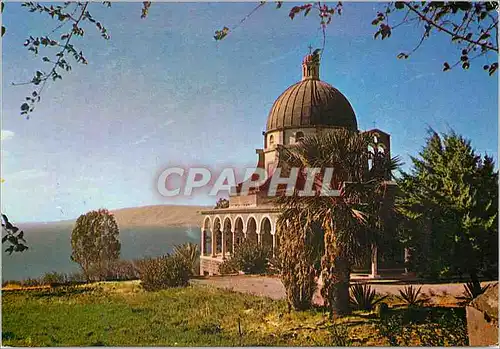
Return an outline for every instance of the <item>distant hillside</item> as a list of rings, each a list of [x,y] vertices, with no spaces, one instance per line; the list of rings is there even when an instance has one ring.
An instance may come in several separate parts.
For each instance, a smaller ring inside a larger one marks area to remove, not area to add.
[[[135,227],[139,226],[144,227],[178,227],[201,226],[202,217],[199,211],[214,208],[211,206],[193,206],[171,205],[156,205],[154,206],[149,206],[129,208],[120,209],[111,211],[113,212],[118,223],[119,227]]]
[[[202,217],[199,211],[213,208],[213,206],[198,206],[176,205],[154,205],[150,206],[136,207],[111,210],[115,217],[120,228],[135,227],[198,227],[202,225]],[[72,226],[76,220],[76,219],[52,222],[20,223],[16,224],[22,229],[35,227],[45,229],[51,229],[55,227],[61,227]]]

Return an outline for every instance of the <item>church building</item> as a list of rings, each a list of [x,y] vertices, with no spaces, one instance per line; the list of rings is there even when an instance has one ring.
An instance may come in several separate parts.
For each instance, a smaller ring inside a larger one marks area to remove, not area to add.
[[[338,90],[329,84],[320,80],[320,63],[317,55],[309,54],[304,57],[301,67],[302,79],[285,90],[275,101],[269,113],[265,130],[263,134],[263,148],[255,150],[258,156],[257,167],[271,174],[279,162],[277,146],[290,146],[301,141],[304,137],[323,134],[339,128],[362,132],[358,130],[358,124],[354,110],[347,98]],[[202,211],[200,275],[218,275],[218,266],[233,253],[236,245],[243,239],[253,239],[271,248],[274,252],[278,250],[278,242],[276,238],[276,222],[280,211],[269,198],[266,190],[255,188],[244,195],[240,194],[241,182],[229,196],[229,207]],[[365,131],[374,138],[370,148],[370,152],[380,152],[390,157],[390,135],[378,129]],[[371,266],[371,277],[378,277],[377,252],[376,246],[372,251]]]

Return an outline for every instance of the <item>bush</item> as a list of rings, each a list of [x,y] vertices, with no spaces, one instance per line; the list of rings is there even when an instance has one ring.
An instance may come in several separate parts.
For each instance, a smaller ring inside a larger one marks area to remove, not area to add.
[[[386,298],[387,296],[380,297],[376,300],[376,294],[375,290],[372,290],[370,285],[364,284],[355,284],[351,286],[351,292],[350,303],[358,310],[365,310],[369,311],[373,309],[373,307]]]
[[[49,273],[45,273],[43,277],[41,279],[41,284],[46,285],[59,284],[63,284],[68,282],[68,280],[67,275],[62,273],[58,273],[54,271],[54,272]]]
[[[178,246],[174,246],[174,254],[175,254],[184,259],[185,263],[190,267],[190,275],[199,275],[200,268],[199,259],[200,253],[197,245],[193,243],[186,243]]]
[[[177,255],[168,255],[155,258],[147,258],[137,262],[138,271],[142,287],[147,291],[155,291],[167,288],[185,286],[188,284],[190,273],[190,268],[186,263],[184,259]]]
[[[387,303],[381,302],[375,306],[375,312],[377,316],[379,319],[383,319],[388,315],[389,311],[389,307]]]
[[[268,263],[271,256],[271,251],[269,248],[265,247],[250,239],[244,239],[235,249],[234,255],[220,265],[219,272],[223,273],[232,273],[242,271],[246,274],[262,274],[268,272]]]
[[[219,264],[218,270],[221,275],[224,275],[235,274],[239,272],[238,265],[237,267],[235,260],[232,258],[228,258],[230,259],[226,259],[223,263]]]

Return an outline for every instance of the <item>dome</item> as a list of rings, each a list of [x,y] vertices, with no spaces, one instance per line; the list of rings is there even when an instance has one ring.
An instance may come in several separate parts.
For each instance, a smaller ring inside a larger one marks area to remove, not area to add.
[[[295,128],[315,126],[338,127],[342,127],[352,130],[357,130],[357,121],[353,108],[345,96],[338,90],[329,84],[319,80],[319,65],[318,60],[313,59],[312,55],[307,55],[304,59],[302,65],[303,77],[301,81],[291,86],[282,93],[274,103],[268,116],[266,131],[288,128]]]

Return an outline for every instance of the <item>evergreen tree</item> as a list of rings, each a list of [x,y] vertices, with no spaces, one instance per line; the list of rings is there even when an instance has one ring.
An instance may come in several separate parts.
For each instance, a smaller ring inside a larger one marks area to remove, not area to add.
[[[482,275],[495,278],[498,264],[498,173],[495,169],[493,159],[486,155],[481,158],[472,147],[470,141],[453,132],[441,135],[429,129],[430,136],[418,158],[412,157],[413,167],[410,173],[403,173],[398,182],[401,193],[397,200],[397,210],[405,218],[406,243],[412,252],[411,262],[418,272],[433,277],[467,274],[475,284],[479,284],[478,277]]]

